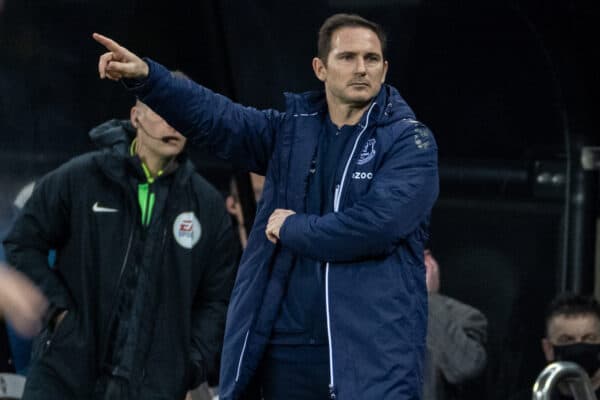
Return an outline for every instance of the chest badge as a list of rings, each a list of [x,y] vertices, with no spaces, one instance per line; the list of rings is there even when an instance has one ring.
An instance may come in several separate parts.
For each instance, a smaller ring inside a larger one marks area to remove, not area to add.
[[[173,226],[173,232],[174,238],[179,245],[187,249],[191,249],[200,239],[202,232],[201,225],[193,212],[184,212],[179,214],[175,220]]]
[[[376,139],[369,139],[365,144],[359,156],[359,158],[357,162],[358,165],[363,165],[369,162],[375,157],[376,153],[375,147],[376,141]]]

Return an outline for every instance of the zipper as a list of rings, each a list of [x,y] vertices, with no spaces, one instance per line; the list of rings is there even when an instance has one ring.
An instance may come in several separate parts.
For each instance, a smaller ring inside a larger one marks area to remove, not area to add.
[[[326,265],[325,278],[325,295],[326,305],[327,327],[328,340],[329,362],[329,369],[330,376],[329,391],[330,399],[335,400],[337,397],[334,376],[333,352],[329,297],[329,271],[330,265],[329,261]],[[359,133],[355,141],[351,152],[344,169],[340,183],[335,186],[334,199],[333,212],[339,212],[341,196],[349,167],[361,138],[368,126],[370,115],[377,102],[373,102],[370,107],[367,113],[364,127]]]
[[[117,283],[117,291],[118,291],[124,271],[126,267],[129,256],[129,255],[131,248],[135,229],[132,229],[128,241],[127,249],[125,254],[121,268],[119,273],[119,277]]]
[[[370,115],[376,103],[373,102],[368,111],[365,121],[365,125],[358,135],[356,139],[350,155],[347,161],[343,172],[341,181],[336,187],[334,198],[334,212],[338,212],[339,208],[341,196],[346,177],[351,161],[353,160],[356,149],[361,138],[368,126]]]
[[[236,373],[235,382],[238,382],[242,364],[246,348],[248,338],[249,334],[249,329],[246,333],[243,345],[239,359]]]
[[[332,339],[330,319],[329,292],[329,261],[326,265],[325,276],[325,294],[326,306],[327,328],[328,341],[329,363],[329,370],[330,378],[329,389],[330,399],[336,399],[336,394],[333,369],[333,356]],[[336,187],[336,193],[339,187],[340,186]]]
[[[115,318],[116,313],[115,312],[116,304],[118,300],[118,295],[121,282],[127,263],[131,249],[134,235],[136,229],[133,227],[129,236],[126,252],[120,269],[116,287],[116,292],[112,302],[110,318],[109,322],[105,329],[104,337],[108,337],[110,334],[110,330]],[[105,343],[104,349],[102,350],[101,355],[103,365],[106,361],[106,354],[108,343]]]
[[[51,332],[49,327],[46,327],[46,334],[42,342],[43,342],[42,347],[41,354],[45,354],[49,350],[57,335],[60,328],[64,329],[64,324],[69,316],[75,311],[71,310],[66,310],[66,313],[61,321],[58,326],[54,323]]]

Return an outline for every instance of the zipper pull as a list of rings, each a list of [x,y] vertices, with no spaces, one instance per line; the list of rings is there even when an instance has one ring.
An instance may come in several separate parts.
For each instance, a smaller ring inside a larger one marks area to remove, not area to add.
[[[315,173],[316,171],[316,165],[317,163],[315,158],[314,157],[311,161],[311,166],[310,164],[309,172],[311,175]]]
[[[329,387],[329,396],[331,400],[336,400],[337,398],[337,390],[335,386],[330,384]]]
[[[340,188],[340,184],[336,184],[334,195],[334,203],[333,208],[334,212],[337,212],[339,207]]]

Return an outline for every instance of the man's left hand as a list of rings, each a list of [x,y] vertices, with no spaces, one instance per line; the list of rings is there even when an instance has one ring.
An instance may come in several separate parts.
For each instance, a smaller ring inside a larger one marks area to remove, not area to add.
[[[276,244],[279,239],[280,230],[283,224],[287,218],[291,215],[295,214],[295,212],[291,210],[285,209],[276,209],[269,218],[265,233],[269,241]]]

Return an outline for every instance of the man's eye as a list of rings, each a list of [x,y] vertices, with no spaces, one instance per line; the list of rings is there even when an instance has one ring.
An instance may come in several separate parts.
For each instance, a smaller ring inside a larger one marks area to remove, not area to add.
[[[557,344],[560,345],[566,345],[573,344],[575,341],[573,339],[569,338],[560,338],[557,340]]]

